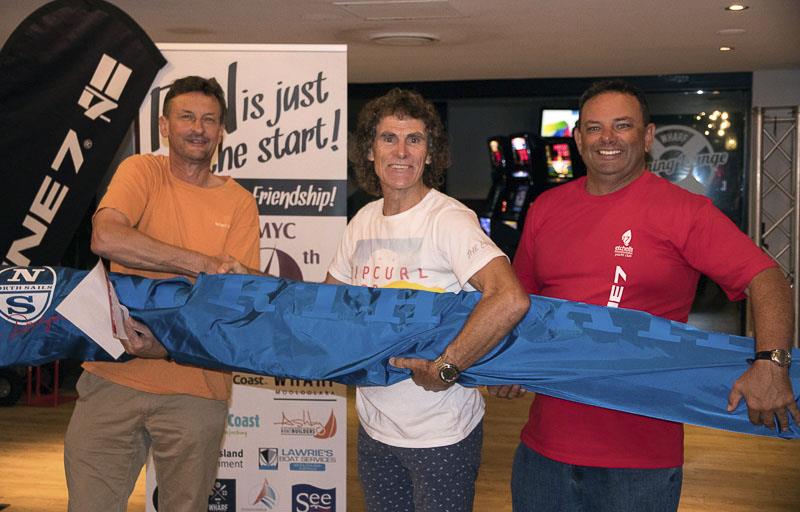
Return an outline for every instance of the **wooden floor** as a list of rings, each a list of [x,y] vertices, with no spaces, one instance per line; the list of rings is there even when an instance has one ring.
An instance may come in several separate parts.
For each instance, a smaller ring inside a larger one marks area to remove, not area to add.
[[[685,475],[680,511],[747,512],[800,512],[800,441],[793,442],[740,435],[687,426]],[[0,409],[0,503],[9,503],[8,512],[63,512],[66,508],[66,490],[62,461],[63,436],[72,410],[72,404],[65,404],[55,408],[33,408],[21,406]],[[527,415],[529,397],[513,401],[502,401],[488,397],[482,470],[477,486],[475,511],[511,511],[509,485],[511,459],[518,440],[519,431]],[[348,512],[363,512],[362,496],[355,471],[355,450],[352,441],[348,447]],[[144,485],[141,477],[128,508],[133,512],[144,511]],[[355,416],[351,406],[348,417],[348,437],[354,440]]]

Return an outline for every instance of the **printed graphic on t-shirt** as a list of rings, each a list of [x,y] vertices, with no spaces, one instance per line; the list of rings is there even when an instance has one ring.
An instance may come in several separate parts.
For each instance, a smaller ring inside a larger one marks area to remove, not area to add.
[[[614,248],[614,257],[620,257],[630,258],[633,256],[634,250],[633,246],[631,245],[632,237],[632,231],[629,229],[623,233],[621,237],[622,245],[616,245]]]
[[[412,288],[411,284],[417,284],[428,290],[424,283],[431,276],[420,266],[419,257],[423,241],[420,237],[411,239],[367,239],[358,241],[353,255],[351,259],[351,278],[354,283],[362,285],[366,284],[377,287]]]
[[[614,273],[608,300],[607,307],[619,307],[620,305],[627,281],[627,275],[623,267],[619,264],[615,266]],[[631,229],[627,229],[621,236],[622,244],[614,247],[614,257],[632,258],[634,254],[634,248],[631,244],[633,239],[633,234]]]

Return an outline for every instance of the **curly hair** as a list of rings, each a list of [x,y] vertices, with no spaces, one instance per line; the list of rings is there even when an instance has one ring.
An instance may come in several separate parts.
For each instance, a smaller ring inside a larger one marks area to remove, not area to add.
[[[350,160],[353,165],[359,186],[367,193],[377,196],[382,195],[379,179],[374,168],[374,164],[368,157],[376,137],[377,126],[383,118],[393,115],[400,118],[407,117],[420,120],[424,123],[428,142],[428,155],[431,162],[425,166],[422,179],[425,186],[437,189],[444,181],[445,173],[450,164],[449,143],[440,117],[433,104],[414,91],[395,88],[383,96],[371,100],[360,111],[354,136],[355,142],[351,148]]]
[[[227,107],[224,96],[224,92],[218,82],[213,78],[208,79],[197,76],[188,76],[177,79],[171,84],[163,102],[163,114],[168,117],[171,101],[174,97],[183,94],[193,92],[200,92],[205,95],[216,99],[220,107],[220,119],[224,121],[226,115]]]

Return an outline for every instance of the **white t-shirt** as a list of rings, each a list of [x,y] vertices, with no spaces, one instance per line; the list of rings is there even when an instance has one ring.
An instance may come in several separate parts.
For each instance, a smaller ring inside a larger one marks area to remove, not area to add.
[[[411,288],[439,292],[474,291],[467,281],[491,260],[504,255],[480,228],[475,214],[461,203],[435,190],[431,190],[417,205],[399,214],[383,216],[383,198],[363,207],[349,223],[329,272],[336,279],[347,284],[377,287]],[[484,412],[484,402],[478,390],[455,385],[442,392],[427,392],[409,379],[387,387],[361,387],[357,389],[356,408],[363,428],[374,439],[393,446],[415,448],[446,446],[461,441],[479,424]]]

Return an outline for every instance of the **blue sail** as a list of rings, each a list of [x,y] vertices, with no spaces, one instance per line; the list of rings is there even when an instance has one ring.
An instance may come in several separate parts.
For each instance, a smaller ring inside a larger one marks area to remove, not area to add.
[[[441,294],[415,290],[326,285],[246,275],[201,275],[194,285],[183,279],[155,280],[113,274],[109,276],[122,303],[129,307],[132,315],[149,326],[177,362],[205,367],[303,379],[330,379],[350,385],[388,385],[409,377],[409,372],[388,365],[390,356],[435,358],[453,339],[480,298],[480,293]],[[779,432],[750,424],[744,403],[733,413],[726,412],[727,396],[733,383],[745,371],[754,346],[751,338],[707,332],[640,312],[532,296],[531,308],[523,320],[491,351],[464,372],[459,382],[466,386],[520,384],[529,390],[570,400],[668,420],[752,434],[799,438],[800,427],[792,422],[788,432]],[[57,359],[110,360],[108,355],[54,309],[87,273],[58,268],[51,298],[35,321],[20,326],[18,316],[8,315],[10,298],[21,291],[11,289],[0,270],[0,300],[3,310],[0,325],[0,366],[38,364]],[[800,390],[800,372],[795,365],[790,371],[794,390]]]

